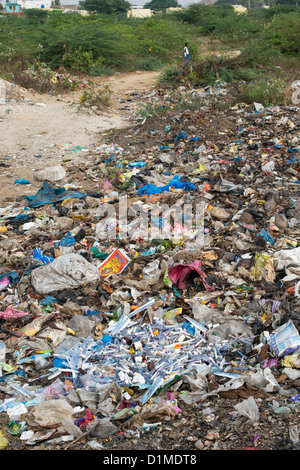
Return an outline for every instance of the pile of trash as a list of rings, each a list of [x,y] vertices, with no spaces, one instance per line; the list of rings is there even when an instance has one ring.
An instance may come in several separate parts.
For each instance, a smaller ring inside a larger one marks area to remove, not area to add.
[[[224,111],[168,111],[122,130],[108,133],[101,144],[86,153],[79,166],[58,165],[40,171],[41,188],[34,194],[2,201],[0,211],[0,396],[1,448],[59,448],[106,449],[115,438],[135,438],[136,449],[143,434],[154,433],[162,427],[177,429],[176,423],[189,409],[198,412],[209,428],[209,404],[219,400],[231,400],[230,416],[256,429],[264,406],[275,415],[296,417],[285,429],[286,445],[298,445],[297,411],[300,403],[300,289],[299,147],[299,110],[296,106],[263,108],[256,103],[252,106],[239,105]],[[210,448],[212,441],[220,448],[221,431],[208,435],[205,427],[205,435],[179,443],[180,448]]]

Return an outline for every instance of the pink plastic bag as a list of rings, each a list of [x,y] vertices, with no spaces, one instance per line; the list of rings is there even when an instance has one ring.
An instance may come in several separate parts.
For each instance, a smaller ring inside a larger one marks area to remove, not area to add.
[[[168,270],[169,277],[174,284],[180,289],[184,289],[188,286],[186,282],[193,271],[196,271],[200,276],[202,280],[204,286],[206,290],[214,290],[214,287],[208,286],[204,278],[203,271],[200,269],[203,263],[199,260],[195,260],[194,262],[188,265],[178,265],[173,267]]]
[[[21,311],[14,308],[13,305],[10,305],[5,311],[1,312],[0,313],[0,318],[7,320],[11,318],[17,318],[28,315],[30,314],[27,312]]]
[[[0,282],[0,291],[4,290],[9,284],[10,283],[8,278],[6,275]]]
[[[103,186],[104,191],[110,190],[111,189],[113,185],[112,184],[109,180],[108,178],[105,178],[102,183],[102,188]]]

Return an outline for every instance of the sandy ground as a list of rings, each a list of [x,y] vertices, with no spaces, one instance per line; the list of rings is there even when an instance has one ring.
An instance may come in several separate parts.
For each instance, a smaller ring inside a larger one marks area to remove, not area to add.
[[[153,91],[159,74],[158,72],[137,72],[129,74],[119,74],[107,78],[103,84],[108,84],[112,92],[110,109],[98,114],[79,110],[79,98],[82,93],[80,89],[67,94],[58,96],[34,93],[7,82],[5,93],[6,101],[0,104],[0,169],[1,175],[0,196],[2,201],[7,197],[25,194],[34,194],[41,184],[34,180],[34,172],[41,169],[56,165],[71,157],[73,164],[79,162],[85,157],[87,150],[93,151],[99,144],[102,134],[111,129],[120,129],[132,124],[132,102],[141,93]],[[19,178],[29,179],[31,186],[16,185],[15,180]],[[82,151],[70,151],[76,147],[86,147]],[[95,83],[102,84],[99,80]]]

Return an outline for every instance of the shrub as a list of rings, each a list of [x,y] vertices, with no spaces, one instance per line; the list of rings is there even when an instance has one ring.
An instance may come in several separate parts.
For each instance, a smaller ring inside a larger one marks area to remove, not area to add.
[[[95,86],[91,81],[88,90],[84,91],[83,95],[80,98],[80,106],[86,108],[91,108],[93,107],[99,110],[103,110],[105,108],[109,106],[112,93],[113,93],[109,86],[110,85],[103,85],[95,87]]]
[[[265,30],[263,35],[263,39],[283,54],[292,56],[296,57],[300,57],[300,38],[299,34],[300,26],[300,15],[298,11],[298,14],[281,14],[275,17],[274,21],[270,27]]]
[[[92,69],[94,65],[93,52],[89,51],[83,50],[81,46],[73,51],[65,54],[65,63],[64,61],[65,66],[73,70],[89,73]]]
[[[264,106],[277,105],[281,105],[285,104],[285,84],[282,80],[270,79],[261,79],[248,84],[244,83],[238,83],[235,94],[237,101],[246,103],[247,104],[252,104],[255,102],[261,103]]]
[[[114,74],[115,72],[113,68],[111,68],[99,63],[95,63],[91,71],[91,75],[96,76],[110,76]]]
[[[26,18],[28,22],[28,23],[36,25],[40,24],[45,23],[46,20],[48,16],[48,11],[43,9],[39,10],[35,8],[31,8],[33,9],[25,9],[24,12]]]
[[[177,66],[169,66],[162,71],[158,79],[158,83],[159,85],[163,85],[173,83],[173,84],[177,83],[181,80],[182,76],[182,70]]]
[[[135,63],[135,66],[137,70],[145,70],[154,71],[160,69],[162,66],[162,62],[158,57],[154,56],[149,56],[142,58],[138,59]]]

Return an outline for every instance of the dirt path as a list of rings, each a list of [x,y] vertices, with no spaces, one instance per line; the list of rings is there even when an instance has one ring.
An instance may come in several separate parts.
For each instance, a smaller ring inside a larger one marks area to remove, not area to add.
[[[65,160],[71,158],[72,163],[80,162],[85,156],[87,149],[92,151],[98,146],[102,133],[112,128],[116,129],[128,126],[132,115],[130,104],[132,99],[127,100],[132,93],[136,95],[154,89],[159,73],[155,72],[136,72],[128,74],[118,74],[101,83],[108,84],[113,92],[110,109],[100,114],[88,113],[78,110],[79,96],[83,93],[80,89],[62,96],[42,95],[28,91],[13,84],[6,83],[6,102],[0,105],[0,133],[1,139],[0,160],[1,181],[0,196],[2,200],[7,197],[23,194],[33,194],[40,186],[39,182],[34,181],[34,171],[61,163]],[[32,184],[28,186],[13,184],[18,177],[28,179]],[[69,152],[77,147],[87,147],[79,151]],[[101,79],[93,80],[100,85]]]

